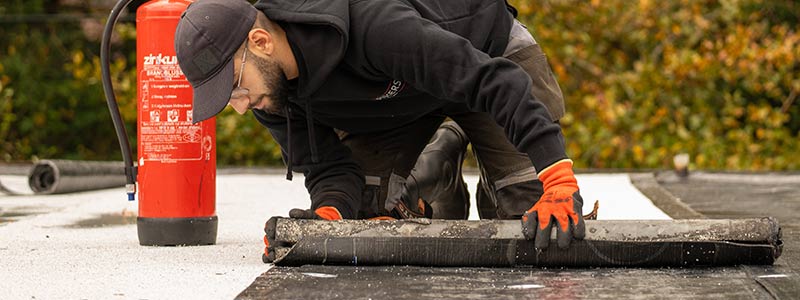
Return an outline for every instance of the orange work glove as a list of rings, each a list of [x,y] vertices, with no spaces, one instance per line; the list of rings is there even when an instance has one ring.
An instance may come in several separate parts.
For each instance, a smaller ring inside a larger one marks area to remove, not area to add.
[[[543,182],[544,193],[534,206],[525,213],[522,218],[522,229],[525,239],[534,239],[534,244],[537,249],[546,249],[549,245],[554,220],[557,226],[557,241],[559,248],[566,249],[573,238],[582,240],[585,236],[585,225],[582,215],[582,208],[583,202],[572,168],[572,160],[565,159],[555,163],[538,173],[539,179]]]
[[[331,206],[321,206],[315,210],[307,209],[308,210],[298,209],[294,209],[290,210],[289,214],[290,218],[299,219],[312,219],[335,220],[341,220],[343,219],[339,211],[335,207]]]
[[[270,240],[274,239],[276,223],[278,218],[272,217],[266,222],[264,227],[265,235],[263,241],[265,245],[264,252],[262,256],[262,261],[265,263],[272,263],[276,259],[275,254],[270,246],[270,245],[277,246],[276,243],[271,243]]]

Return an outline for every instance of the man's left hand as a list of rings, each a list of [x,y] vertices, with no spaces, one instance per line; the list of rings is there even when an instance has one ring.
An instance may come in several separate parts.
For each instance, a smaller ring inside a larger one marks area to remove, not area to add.
[[[577,181],[572,170],[572,163],[569,159],[555,163],[538,174],[544,186],[544,193],[534,206],[525,213],[522,218],[522,231],[526,239],[534,239],[534,244],[537,249],[546,249],[549,245],[554,220],[557,228],[557,241],[559,248],[564,249],[568,247],[572,239],[583,239],[585,235],[585,225],[582,215],[583,200],[578,189]]]

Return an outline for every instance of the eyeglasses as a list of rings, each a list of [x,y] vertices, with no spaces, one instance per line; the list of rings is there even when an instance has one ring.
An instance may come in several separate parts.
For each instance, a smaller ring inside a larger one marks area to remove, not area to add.
[[[232,90],[228,105],[232,106],[239,114],[244,114],[247,110],[252,109],[254,105],[249,97],[249,89],[241,87],[242,78],[246,61],[247,51],[248,53],[247,43],[246,39],[245,46],[243,52],[242,60],[236,88]],[[241,101],[246,99],[246,102]],[[246,103],[246,105],[242,105]]]

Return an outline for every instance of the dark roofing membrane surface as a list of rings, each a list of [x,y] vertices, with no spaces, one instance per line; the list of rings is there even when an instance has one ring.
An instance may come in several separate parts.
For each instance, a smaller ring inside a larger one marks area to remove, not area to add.
[[[364,267],[307,265],[300,267],[274,267],[260,276],[238,296],[239,299],[286,298],[311,299],[414,299],[425,298],[448,299],[567,299],[578,298],[611,299],[690,298],[717,299],[800,299],[800,245],[798,241],[800,231],[800,174],[739,174],[694,172],[687,178],[679,178],[669,171],[653,174],[632,174],[634,184],[658,206],[673,218],[703,217],[712,218],[747,218],[769,216],[777,218],[782,228],[784,246],[782,256],[771,266],[746,266],[706,268],[446,268],[395,266]]]

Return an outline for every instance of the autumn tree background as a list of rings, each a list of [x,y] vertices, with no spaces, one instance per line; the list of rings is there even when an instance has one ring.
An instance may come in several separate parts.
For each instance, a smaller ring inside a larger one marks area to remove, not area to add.
[[[545,51],[566,97],[567,114],[562,120],[568,152],[581,168],[669,168],[676,153],[690,153],[694,168],[712,170],[798,170],[800,166],[800,56],[800,2],[785,0],[674,0],[668,1],[590,0],[509,0],[520,12],[519,19],[524,22]],[[42,158],[121,160],[121,155],[103,94],[99,66],[99,35],[114,1],[11,1],[0,3],[0,157],[0,161],[16,162]],[[269,135],[251,116],[242,117],[227,109],[217,119],[218,160],[220,165],[281,165],[280,151]],[[131,12],[118,25],[112,48],[112,69],[117,94],[132,142],[135,146],[136,89],[135,68],[135,23]],[[131,11],[142,2],[134,1]]]

